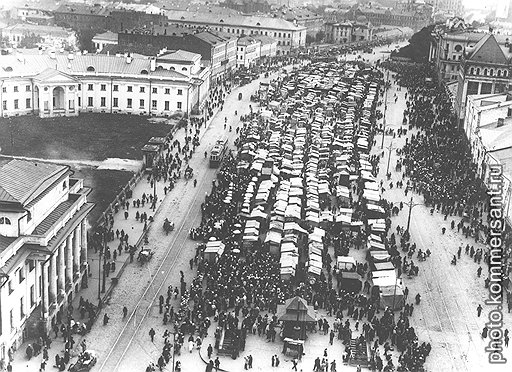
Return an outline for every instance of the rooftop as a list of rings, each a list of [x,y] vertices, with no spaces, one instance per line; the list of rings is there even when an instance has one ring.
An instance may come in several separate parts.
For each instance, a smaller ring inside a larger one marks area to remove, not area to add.
[[[280,18],[256,16],[249,16],[230,14],[222,14],[202,12],[176,11],[165,11],[170,23],[171,22],[186,22],[209,25],[235,26],[270,29],[283,30],[305,30],[306,28],[302,26],[298,26],[293,23]]]
[[[78,198],[80,196],[76,194],[70,194],[69,199],[61,203],[42,221],[39,224],[32,233],[32,235],[45,235],[50,229],[68,209],[70,209]]]
[[[14,203],[25,204],[42,192],[54,182],[69,170],[68,166],[50,163],[28,161],[16,159],[10,160],[0,160],[0,201]]]
[[[35,24],[19,23],[21,24],[16,24],[6,27],[2,31],[2,33],[8,32],[11,33],[33,33],[38,35],[43,34],[49,34],[55,36],[68,36],[74,33],[74,31],[61,27],[56,26],[40,25]]]
[[[229,40],[235,39],[238,37],[223,32],[219,32],[215,31],[207,30],[193,35],[196,37],[212,45],[216,45],[218,43],[222,43]]]
[[[34,77],[49,68],[53,69],[72,76],[92,74],[99,75],[139,75],[143,74],[151,76],[152,75],[164,77],[172,79],[185,79],[187,77],[175,71],[166,70],[156,73],[156,71],[151,71],[149,58],[144,56],[133,56],[128,58],[123,55],[117,56],[113,55],[73,54],[57,54],[54,56],[42,54],[10,55],[0,57],[0,78],[4,78],[20,76],[27,77]]]
[[[93,41],[101,41],[118,42],[118,34],[110,31],[109,31],[102,33],[98,34],[93,37]]]
[[[162,54],[163,55],[157,57],[160,62],[160,60],[169,61],[177,61],[194,62],[201,59],[201,55],[199,54],[183,50],[177,50],[169,52]]]
[[[73,14],[90,15],[103,16],[107,17],[110,13],[110,10],[98,4],[91,6],[85,4],[75,3],[65,4],[67,3],[61,5],[53,11],[56,13]]]
[[[486,150],[490,152],[504,150],[512,147],[512,117],[507,117],[509,118],[504,118],[504,122],[503,126],[498,127],[498,122],[497,120],[489,124],[480,127],[480,131],[483,145],[485,146]]]

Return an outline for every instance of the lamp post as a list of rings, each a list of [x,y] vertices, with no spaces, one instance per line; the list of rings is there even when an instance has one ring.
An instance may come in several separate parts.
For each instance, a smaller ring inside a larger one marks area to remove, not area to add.
[[[388,69],[387,74],[386,81],[384,86],[385,90],[384,104],[383,123],[382,136],[381,149],[385,148],[384,147],[384,140],[386,124],[387,101],[388,92],[389,88],[388,86],[389,80],[389,71]]]
[[[406,231],[408,232],[409,231],[411,216],[412,208],[419,205],[423,205],[423,203],[414,203],[413,201],[413,197],[411,197],[410,201],[405,204],[409,206],[409,209],[407,225]]]
[[[386,172],[386,176],[387,176],[389,172],[389,168],[390,164],[391,153],[394,148],[392,145],[394,145],[393,144],[392,140],[388,147],[387,148],[389,152],[388,154],[388,158]]]

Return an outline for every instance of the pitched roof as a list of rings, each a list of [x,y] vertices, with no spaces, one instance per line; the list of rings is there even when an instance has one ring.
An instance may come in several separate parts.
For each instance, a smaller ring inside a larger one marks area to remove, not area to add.
[[[164,54],[156,58],[159,60],[186,61],[187,62],[195,62],[196,60],[201,58],[201,55],[199,54],[183,50],[176,50]]]
[[[503,64],[507,64],[508,62],[507,58],[500,47],[496,39],[493,34],[488,34],[481,38],[470,53],[466,59],[484,63]]]
[[[133,56],[128,64],[126,57],[122,56],[94,54],[80,55],[71,55],[72,59],[67,55],[58,54],[53,58],[48,55],[34,54],[36,55],[24,55],[20,56],[12,55],[2,56],[0,59],[0,78],[25,77],[34,77],[49,68],[56,70],[63,74],[67,74],[71,76],[96,75],[116,76],[123,75],[141,75],[143,72],[150,76],[155,75],[173,79],[187,79],[187,77],[175,71],[170,70],[166,70],[156,73],[156,71],[151,71],[149,58],[144,56]]]
[[[34,79],[38,81],[44,82],[48,82],[53,81],[51,82],[72,81],[78,81],[77,79],[69,75],[59,71],[53,68],[48,68],[43,71],[37,75],[36,75]]]
[[[220,14],[201,12],[177,11],[165,11],[166,15],[169,19],[169,22],[188,22],[207,25],[232,26],[250,27],[255,28],[283,30],[287,31],[302,30],[306,29],[305,27],[296,25],[293,23],[280,18],[257,16],[249,16],[224,14]]]
[[[16,202],[23,205],[29,202],[31,198],[35,197],[68,171],[70,167],[58,164],[37,162],[15,159],[9,161],[0,163],[0,201],[11,202]]]

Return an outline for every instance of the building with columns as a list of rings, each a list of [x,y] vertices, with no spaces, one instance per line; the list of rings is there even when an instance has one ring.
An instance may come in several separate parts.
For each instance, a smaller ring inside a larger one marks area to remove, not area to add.
[[[455,107],[459,120],[464,120],[468,96],[478,94],[489,94],[504,93],[510,89],[511,80],[512,64],[511,60],[512,52],[510,47],[500,45],[493,34],[486,34],[472,47],[465,48],[462,56],[457,85],[457,93],[455,101]]]
[[[11,348],[16,349],[25,338],[38,337],[44,332],[51,330],[51,326],[62,319],[63,313],[74,296],[82,287],[87,285],[87,224],[86,219],[94,204],[87,202],[87,195],[91,190],[83,186],[83,180],[71,178],[72,172],[68,166],[56,164],[14,159],[0,159],[0,359],[7,360],[7,351]]]
[[[194,110],[200,110],[206,103],[210,82],[211,68],[202,64],[200,55],[178,50],[154,57],[121,54],[115,55],[63,54],[25,54],[0,56],[0,116],[5,117],[32,114],[42,117],[75,116],[81,112],[120,113],[167,117],[177,113],[190,114]],[[171,54],[174,63],[168,63]]]

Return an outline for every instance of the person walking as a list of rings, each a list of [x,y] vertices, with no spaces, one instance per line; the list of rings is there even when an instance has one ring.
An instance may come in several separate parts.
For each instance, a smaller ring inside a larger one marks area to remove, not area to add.
[[[209,358],[210,360],[213,352],[213,348],[211,344],[210,343],[207,349],[208,360]]]
[[[480,266],[477,270],[477,275],[480,279],[482,271],[482,267]]]
[[[220,361],[218,357],[217,356],[214,362],[215,368],[217,370],[219,370],[220,366]]]
[[[105,327],[108,323],[109,319],[108,314],[104,314],[103,323],[103,324]]]
[[[483,309],[480,303],[477,308],[477,314],[479,318],[481,315],[481,313]]]
[[[293,364],[292,369],[293,371],[297,371],[297,360],[295,357],[292,361]]]
[[[154,337],[156,333],[154,329],[152,327],[149,332],[149,335],[151,339],[151,342],[154,342]]]

